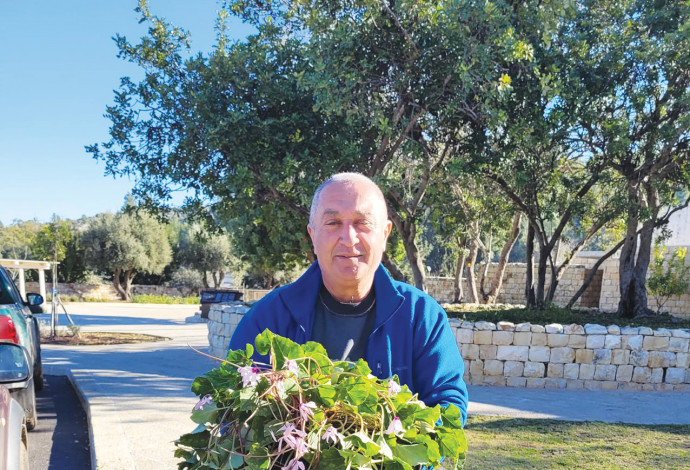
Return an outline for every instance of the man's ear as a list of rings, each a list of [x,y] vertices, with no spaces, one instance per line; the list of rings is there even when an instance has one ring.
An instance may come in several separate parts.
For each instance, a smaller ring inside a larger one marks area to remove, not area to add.
[[[307,225],[307,230],[312,242],[312,246],[314,243],[314,237],[313,230],[310,224]]]
[[[386,220],[385,227],[384,225],[385,240],[387,243],[387,240],[392,230],[392,225],[393,225],[391,220]]]

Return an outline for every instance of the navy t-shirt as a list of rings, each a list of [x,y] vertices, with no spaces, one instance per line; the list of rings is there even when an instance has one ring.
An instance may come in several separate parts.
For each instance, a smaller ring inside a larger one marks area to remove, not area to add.
[[[316,303],[312,340],[321,343],[326,349],[330,358],[334,360],[341,360],[356,361],[361,358],[366,360],[366,349],[368,339],[373,329],[375,320],[375,292],[373,288],[364,300],[358,304],[342,303],[334,299],[322,283]],[[346,357],[342,356],[347,352]]]

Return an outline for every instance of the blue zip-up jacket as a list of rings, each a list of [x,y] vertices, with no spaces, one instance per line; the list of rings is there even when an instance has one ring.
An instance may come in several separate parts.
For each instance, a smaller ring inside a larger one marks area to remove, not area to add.
[[[376,296],[375,326],[367,342],[366,359],[374,374],[382,380],[397,374],[401,384],[406,384],[427,406],[454,404],[461,410],[463,426],[467,416],[468,397],[466,385],[463,380],[464,364],[448,322],[446,313],[433,298],[411,285],[393,280],[382,265],[375,272],[374,285]],[[316,261],[298,280],[271,292],[255,304],[243,317],[231,338],[229,350],[244,349],[248,343],[253,345],[257,335],[266,329],[301,344],[311,340],[317,296],[322,282],[321,271]],[[255,354],[255,360],[268,362],[267,358]]]

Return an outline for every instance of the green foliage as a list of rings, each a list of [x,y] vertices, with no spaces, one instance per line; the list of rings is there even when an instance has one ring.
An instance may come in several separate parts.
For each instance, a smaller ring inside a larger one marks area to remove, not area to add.
[[[41,229],[41,224],[36,221],[17,221],[11,225],[0,228],[0,257],[12,259],[32,259],[32,248],[34,240],[37,234]]]
[[[671,254],[670,258],[666,259],[666,247],[661,247],[657,244],[654,248],[654,254],[652,263],[650,267],[650,273],[647,279],[647,287],[650,293],[656,296],[657,310],[659,313],[670,297],[683,295],[687,290],[690,283],[690,265],[685,264],[687,249],[679,247]]]
[[[163,304],[200,304],[200,296],[178,297],[161,295],[143,294],[138,295],[133,295],[131,299],[131,303]]]
[[[209,287],[208,273],[211,273],[214,282],[212,287],[219,287],[224,277],[224,273],[228,270],[231,263],[231,248],[230,239],[227,233],[214,233],[199,226],[194,226],[181,232],[178,251],[181,262],[185,265],[197,270],[202,276],[204,287]]]
[[[266,330],[255,339],[256,352],[270,355],[271,365],[254,363],[251,358],[255,347],[229,352],[226,363],[194,381],[192,391],[201,398],[192,413],[192,420],[199,425],[193,432],[182,435],[176,442],[180,469],[244,468],[249,469],[288,468],[353,469],[380,468],[418,469],[425,465],[437,466],[444,457],[443,468],[462,468],[467,448],[459,410],[454,406],[428,408],[413,395],[406,386],[400,387],[395,377],[383,382],[372,376],[366,362],[332,362],[321,345],[313,342],[300,345]]]

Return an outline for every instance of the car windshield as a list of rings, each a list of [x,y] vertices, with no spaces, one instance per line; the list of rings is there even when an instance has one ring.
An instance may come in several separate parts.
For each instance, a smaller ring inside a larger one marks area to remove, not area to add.
[[[0,269],[0,305],[4,305],[21,303],[21,301],[17,298],[18,292],[4,269]]]

